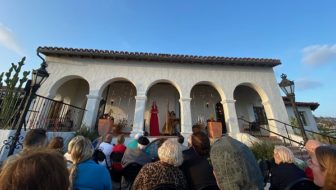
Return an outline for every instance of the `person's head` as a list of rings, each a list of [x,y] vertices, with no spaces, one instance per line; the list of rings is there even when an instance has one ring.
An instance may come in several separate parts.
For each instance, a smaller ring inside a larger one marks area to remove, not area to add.
[[[140,149],[144,149],[150,142],[148,138],[143,136],[139,137],[137,141],[138,143],[138,148]]]
[[[76,136],[72,138],[68,144],[67,149],[67,151],[70,155],[71,153],[71,151],[75,142],[78,141],[79,138],[85,138],[82,136]]]
[[[197,153],[202,156],[209,156],[210,150],[210,141],[207,135],[203,132],[196,132],[192,134],[191,141],[192,146]]]
[[[213,172],[217,182],[218,186],[222,189],[263,189],[263,178],[259,167],[255,157],[250,149],[244,144],[233,138],[229,136],[224,136],[219,139],[212,145],[210,155],[211,163],[213,167]]]
[[[82,136],[78,136],[77,138],[74,138],[74,141],[71,150],[70,155],[71,153],[72,160],[74,164],[77,164],[87,160],[91,158],[94,150],[93,149],[92,145],[89,139],[86,139],[86,138]]]
[[[177,141],[179,142],[177,143],[183,144],[184,142],[184,137],[181,135],[179,135]]]
[[[23,189],[28,190],[43,190],[47,189],[52,190],[68,190],[69,186],[69,181],[68,177],[69,173],[66,166],[66,163],[63,156],[54,150],[48,149],[38,149],[29,151],[11,162],[3,166],[2,172],[0,174],[0,178],[1,190]]]
[[[104,142],[109,143],[111,143],[113,137],[112,134],[108,133],[109,134],[106,134],[104,141]]]
[[[305,145],[305,150],[306,148],[307,152],[311,158],[315,153],[315,149],[320,146],[321,146],[321,143],[319,141],[315,140],[308,140]]]
[[[286,147],[282,146],[276,146],[274,149],[274,155],[273,153],[274,159],[276,164],[285,163],[294,163],[295,159],[294,155],[292,151]]]
[[[25,137],[23,144],[23,148],[25,149],[29,149],[39,147],[45,147],[47,144],[47,137],[46,130],[42,129],[38,128],[40,129],[32,129],[28,131]]]
[[[159,147],[158,152],[158,154],[160,161],[175,166],[179,166],[181,165],[183,161],[182,150],[180,144],[174,139],[168,139]]]
[[[60,150],[58,151],[63,151],[64,144],[64,140],[63,137],[61,137],[57,136],[57,137],[52,138],[49,143],[48,146],[48,148],[53,149]]]
[[[77,165],[92,158],[93,152],[94,152],[93,147],[90,140],[82,136],[80,136],[76,138],[75,136],[74,140],[73,145],[70,152],[73,164],[70,169],[70,173],[69,177],[70,181],[70,186],[73,187],[75,178],[76,177]]]
[[[125,140],[125,139],[124,135],[119,135],[117,139],[117,143],[120,144],[124,144]]]
[[[336,173],[336,147],[331,145],[327,146],[321,146],[317,147],[315,151],[315,155],[308,162],[309,167],[312,169],[314,178],[314,183],[324,189],[332,189],[336,187],[336,177],[335,179]]]

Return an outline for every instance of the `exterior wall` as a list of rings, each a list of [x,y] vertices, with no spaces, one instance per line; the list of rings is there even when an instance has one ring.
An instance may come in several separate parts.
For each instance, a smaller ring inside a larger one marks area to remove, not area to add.
[[[159,82],[169,82],[176,88],[179,93],[181,102],[181,119],[182,127],[187,133],[191,133],[190,97],[192,86],[205,81],[210,83],[220,93],[225,115],[227,128],[232,135],[239,132],[237,117],[234,104],[235,102],[233,95],[234,89],[241,84],[246,84],[254,88],[260,96],[268,117],[280,120],[288,123],[288,118],[274,75],[273,68],[255,67],[230,66],[208,65],[192,64],[164,63],[107,60],[53,57],[47,57],[48,69],[50,76],[44,84],[39,90],[39,94],[48,96],[53,93],[53,89],[58,86],[61,81],[70,76],[79,76],[89,82],[90,90],[88,97],[87,110],[84,120],[90,124],[92,124],[98,109],[98,105],[105,87],[114,80],[122,79],[126,79],[135,85],[137,92],[135,114],[133,121],[137,131],[141,130],[143,123],[142,117],[137,115],[143,112],[143,101],[147,99],[146,94],[150,87]],[[275,130],[281,130],[277,126],[278,124],[274,122]]]
[[[310,107],[298,107],[298,111],[300,112],[304,112],[304,116],[306,120],[306,124],[308,124],[304,126],[305,129],[313,131],[318,132],[318,130],[317,125],[311,110]],[[288,115],[289,118],[295,118],[295,115],[293,110],[291,106],[286,106],[286,108]]]
[[[0,147],[0,165],[7,157],[9,151],[9,147],[12,141],[12,137],[14,136],[16,131],[14,130],[0,130],[0,142],[3,142]],[[70,140],[71,140],[74,135],[74,132],[51,132],[47,131],[48,141],[54,137],[58,136],[63,137],[64,141],[64,145],[66,146]],[[26,131],[22,130],[21,133],[19,143],[21,143],[22,144],[27,132],[29,131]],[[22,147],[17,145],[18,149],[15,149],[14,154],[15,154],[21,151]],[[64,147],[64,150],[67,150],[67,147]]]

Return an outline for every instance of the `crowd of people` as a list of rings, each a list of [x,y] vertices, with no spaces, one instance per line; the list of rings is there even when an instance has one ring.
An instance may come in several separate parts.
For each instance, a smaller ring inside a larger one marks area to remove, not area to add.
[[[110,133],[93,142],[82,136],[74,136],[67,145],[62,137],[55,137],[48,142],[45,129],[33,129],[28,132],[24,140],[23,149],[20,153],[10,156],[1,167],[0,176],[0,190],[18,189],[35,190],[49,189],[54,190],[83,189],[111,190],[113,181],[124,184],[123,188],[138,190],[167,189],[214,190],[218,189],[227,190],[257,190],[264,189],[266,182],[270,183],[269,190],[288,189],[297,183],[304,181],[312,182],[304,189],[336,189],[336,149],[334,145],[324,145],[314,140],[310,140],[306,143],[305,147],[310,157],[305,168],[299,168],[295,162],[295,158],[291,150],[283,146],[275,146],[273,158],[268,168],[270,176],[269,181],[265,180],[264,172],[260,168],[251,150],[244,144],[226,135],[217,140],[211,145],[209,137],[203,132],[199,131],[192,134],[188,140],[188,146],[184,146],[184,137],[172,138],[162,138],[157,145],[157,157],[152,157],[146,148],[150,142],[146,136],[137,135],[125,146],[125,136],[113,137]],[[111,144],[113,138],[117,138],[117,144]],[[68,147],[65,153],[64,146]]]

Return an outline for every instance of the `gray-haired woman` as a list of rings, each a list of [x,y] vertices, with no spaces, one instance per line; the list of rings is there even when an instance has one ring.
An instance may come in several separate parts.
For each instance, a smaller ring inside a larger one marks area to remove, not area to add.
[[[174,139],[167,139],[161,146],[158,151],[158,155],[160,160],[156,162],[147,164],[143,166],[136,178],[133,184],[132,189],[137,190],[145,190],[152,189],[160,185],[171,185],[175,187],[175,189],[187,189],[187,183],[183,173],[178,167],[182,164],[183,159],[181,147],[179,143]]]

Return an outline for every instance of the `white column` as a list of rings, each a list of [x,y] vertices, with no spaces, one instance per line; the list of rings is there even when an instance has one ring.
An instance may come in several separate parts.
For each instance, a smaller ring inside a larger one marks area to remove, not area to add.
[[[86,110],[83,120],[83,122],[82,122],[86,127],[90,128],[94,128],[96,122],[98,111],[99,104],[102,98],[102,97],[95,95],[89,95],[91,94],[87,95],[87,99]]]
[[[135,104],[135,110],[134,114],[133,127],[131,133],[131,137],[133,137],[137,134],[143,134],[144,115],[145,111],[145,105],[147,97],[146,95],[137,95],[139,96],[135,96],[136,103]]]
[[[227,130],[229,135],[234,137],[234,136],[240,132],[239,129],[238,121],[236,112],[235,103],[237,101],[233,100],[225,100],[220,102],[222,103],[224,109],[225,123],[226,121]]]
[[[180,99],[181,109],[181,134],[187,139],[192,133],[192,122],[191,111],[190,106],[191,98],[182,98]]]

